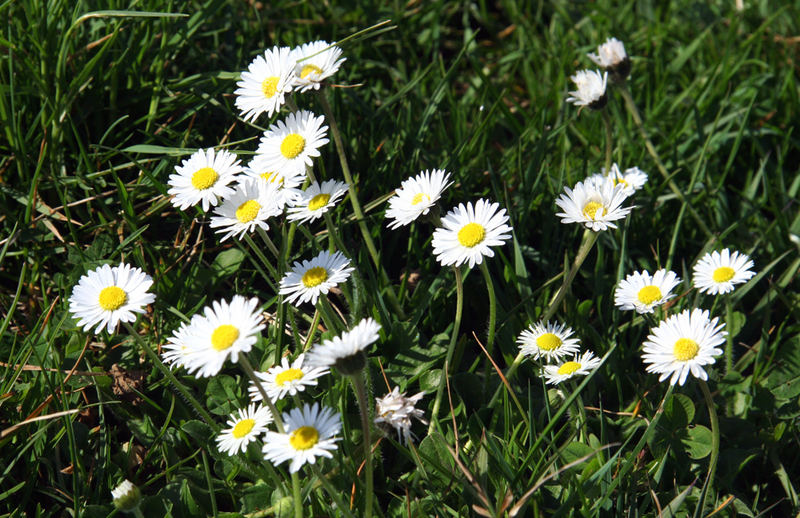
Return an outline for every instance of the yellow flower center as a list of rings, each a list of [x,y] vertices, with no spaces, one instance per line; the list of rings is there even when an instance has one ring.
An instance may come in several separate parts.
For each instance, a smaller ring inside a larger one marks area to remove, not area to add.
[[[637,297],[639,302],[645,305],[649,305],[662,298],[661,290],[657,286],[653,285],[648,285],[639,290]]]
[[[620,177],[615,177],[614,180],[614,184],[615,186],[621,184],[626,187],[630,186],[629,185],[627,181],[624,178]]]
[[[239,330],[234,325],[224,324],[217,327],[213,332],[211,338],[212,347],[217,351],[222,351],[227,349],[233,345],[233,344],[239,336]]]
[[[278,374],[275,378],[275,383],[280,387],[284,386],[287,383],[297,380],[301,379],[305,376],[302,370],[294,368],[290,368]]]
[[[109,286],[101,290],[98,297],[99,304],[102,309],[108,311],[113,311],[118,309],[127,302],[127,295],[124,290],[116,286]]]
[[[309,201],[308,206],[309,211],[315,211],[320,209],[324,207],[328,202],[330,198],[330,194],[322,193],[315,196]]]
[[[581,365],[579,362],[572,361],[568,361],[561,365],[557,371],[558,375],[570,375],[579,369],[580,369]]]
[[[261,174],[260,177],[264,180],[270,183],[278,182],[280,184],[284,184],[284,178],[276,172],[268,171]]]
[[[232,434],[236,439],[240,439],[244,437],[250,433],[254,427],[255,423],[255,419],[243,419],[236,424],[233,429]]]
[[[263,94],[267,98],[272,98],[276,93],[279,80],[279,77],[275,76],[267,77],[261,84]]]
[[[204,190],[213,186],[219,177],[218,173],[212,167],[203,167],[194,173],[191,179],[191,183],[194,188],[198,190]]]
[[[301,281],[306,288],[312,288],[317,286],[327,280],[328,276],[327,270],[323,267],[318,267],[311,268],[304,273],[302,277]]]
[[[261,206],[256,200],[248,200],[240,205],[237,209],[235,213],[237,220],[242,223],[247,223],[251,221],[256,218],[260,210]]]
[[[320,74],[323,72],[322,69],[312,64],[306,64],[301,68],[300,76],[302,79],[306,79],[308,75],[313,73]]]
[[[676,360],[681,361],[687,361],[696,357],[699,351],[699,347],[696,341],[686,338],[679,338],[674,345],[673,354]]]
[[[463,226],[459,231],[457,235],[458,240],[461,245],[468,248],[471,248],[482,242],[485,236],[485,231],[484,227],[477,223],[472,222]]]
[[[556,349],[562,345],[562,340],[557,336],[553,333],[544,333],[536,339],[536,343],[539,348],[546,351],[551,351]]]
[[[314,446],[319,441],[319,433],[314,427],[308,426],[303,426],[292,432],[289,439],[290,445],[296,450],[307,450]]]
[[[735,270],[731,268],[726,266],[722,266],[714,270],[712,277],[714,282],[719,283],[728,282],[733,278],[735,274]]]
[[[430,201],[431,197],[424,193],[416,193],[411,202],[411,205],[414,206],[420,203],[424,200]]]
[[[597,216],[601,217],[604,215],[605,211],[603,204],[595,201],[590,201],[584,205],[583,210],[583,214],[591,220],[595,220]]]
[[[281,144],[281,152],[285,158],[292,159],[296,157],[304,150],[306,141],[301,135],[295,133],[291,133],[284,138]]]

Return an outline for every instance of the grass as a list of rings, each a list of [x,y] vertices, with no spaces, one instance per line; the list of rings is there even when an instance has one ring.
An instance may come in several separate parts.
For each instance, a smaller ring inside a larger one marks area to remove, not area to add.
[[[249,359],[265,370],[284,354],[295,357],[314,310],[281,304],[270,272],[247,241],[218,241],[201,209],[176,210],[167,195],[169,173],[198,147],[224,146],[248,160],[269,121],[243,122],[234,104],[235,81],[255,55],[276,44],[293,46],[316,39],[341,42],[347,59],[328,92],[380,267],[374,265],[349,202],[339,203],[330,222],[298,226],[290,249],[289,223],[273,219],[269,235],[295,262],[330,246],[335,235],[358,271],[333,301],[346,320],[327,322],[314,344],[370,315],[382,325],[381,341],[370,353],[368,391],[377,398],[393,387],[427,394],[420,404],[432,427],[415,423],[416,442],[407,446],[372,429],[375,516],[791,516],[800,512],[796,483],[800,386],[798,156],[798,44],[800,4],[754,0],[737,12],[733,2],[332,2],[107,2],[19,0],[0,3],[7,24],[0,35],[0,310],[0,514],[4,516],[107,516],[114,513],[109,491],[126,477],[142,488],[144,512],[159,516],[290,516],[293,488],[285,466],[273,467],[254,450],[233,458],[217,450],[214,434],[247,399],[247,381],[239,367],[228,362],[220,375],[202,380],[177,369],[172,382],[141,349],[161,347],[179,324],[212,302],[236,294],[258,297],[271,321]],[[581,244],[582,228],[560,224],[553,202],[563,190],[602,168],[606,154],[602,115],[564,103],[571,73],[593,66],[585,55],[611,35],[623,40],[634,64],[628,87],[653,146],[651,153],[618,89],[609,93],[613,161],[649,172],[649,182],[634,198],[636,208],[617,230],[601,233],[554,315],[606,362],[592,375],[554,389],[544,385],[535,361],[524,361],[514,375],[504,378],[518,353],[517,335],[546,312]],[[734,352],[730,369],[718,358],[708,383],[721,439],[718,452],[712,452],[713,426],[702,388],[693,378],[674,390],[645,372],[639,352],[652,323],[613,307],[614,286],[632,270],[670,268],[685,280],[666,313],[702,306],[725,321]],[[390,232],[383,218],[387,196],[407,177],[429,168],[447,168],[455,182],[441,200],[443,210],[486,196],[507,209],[515,235],[486,262],[498,306],[491,348],[486,276],[463,268],[463,318],[455,333],[456,283],[452,268],[442,268],[431,254],[432,225],[424,221]],[[343,377],[330,374],[304,396],[341,411],[343,428],[335,457],[299,471],[305,516],[364,516],[366,505],[363,436],[355,393]],[[67,307],[72,288],[87,271],[125,260],[153,276],[156,301],[130,332],[87,334],[78,328]],[[751,255],[758,275],[726,297],[700,296],[690,285],[692,266],[705,252],[728,247]],[[317,177],[342,179],[342,168],[332,141],[314,164]],[[206,422],[174,384],[183,385],[215,420]],[[299,107],[323,113],[319,97],[294,96]],[[720,457],[713,482],[704,483],[715,453]],[[441,409],[430,415],[441,384]],[[402,314],[393,307],[389,292],[396,292]],[[669,176],[659,174],[653,151]]]

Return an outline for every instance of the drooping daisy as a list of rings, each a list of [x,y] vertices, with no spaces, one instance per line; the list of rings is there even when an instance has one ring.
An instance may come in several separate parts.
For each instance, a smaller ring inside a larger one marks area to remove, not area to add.
[[[285,169],[278,171],[269,169],[265,164],[265,158],[261,155],[256,154],[244,169],[244,176],[268,183],[273,183],[277,185],[281,208],[283,208],[295,198],[299,193],[298,187],[305,181],[306,175],[304,170],[290,169]]]
[[[577,90],[569,92],[570,96],[566,101],[573,103],[577,106],[587,106],[592,109],[598,110],[604,107],[607,101],[606,89],[607,83],[607,72],[604,72],[601,76],[600,72],[591,70],[580,70],[569,78],[576,84]]]
[[[291,270],[280,281],[280,294],[289,296],[284,300],[288,303],[294,303],[298,306],[308,301],[315,305],[320,295],[328,294],[332,287],[347,280],[354,268],[349,266],[351,262],[339,251],[332,254],[326,251],[322,251],[314,259],[294,263]]]
[[[745,282],[756,274],[751,269],[755,264],[746,254],[742,254],[737,251],[731,252],[726,248],[720,252],[714,251],[703,256],[695,265],[693,269],[693,285],[702,292],[706,292],[712,295],[727,293],[734,290],[734,285]]]
[[[714,357],[724,352],[718,346],[724,343],[727,332],[722,330],[724,323],[717,325],[718,318],[709,319],[709,312],[698,308],[690,311],[688,309],[661,322],[658,327],[654,328],[643,345],[642,359],[647,366],[646,371],[660,374],[659,382],[671,377],[670,383],[683,385],[689,373],[702,380],[709,378],[702,366],[715,363]]]
[[[625,280],[621,280],[615,291],[615,305],[624,310],[634,310],[640,314],[653,312],[655,308],[675,296],[670,291],[682,281],[674,272],[663,269],[659,269],[652,277],[646,270],[628,275]]]
[[[127,479],[111,490],[112,498],[112,502],[115,508],[124,513],[132,513],[139,507],[141,500],[141,492],[139,488]]]
[[[202,315],[193,318],[184,338],[191,349],[185,356],[184,365],[189,373],[196,371],[199,377],[208,377],[216,375],[221,369],[225,361],[229,358],[234,362],[238,362],[239,353],[248,353],[257,340],[259,332],[266,326],[258,308],[259,303],[257,298],[248,299],[236,294],[229,303],[225,300],[213,302],[211,306],[205,307]]]
[[[304,391],[306,386],[317,386],[317,379],[330,371],[326,368],[304,366],[304,354],[300,354],[291,365],[286,357],[282,358],[281,364],[272,367],[265,372],[256,372],[257,377],[261,380],[261,384],[268,396],[273,402],[283,398],[287,395],[293,396],[299,392]],[[252,401],[259,401],[263,399],[261,393],[255,383],[251,381],[248,391]]]
[[[603,168],[603,172],[595,174],[590,177],[591,181],[600,183],[605,177],[611,178],[615,184],[623,186],[625,195],[630,196],[643,187],[646,183],[648,179],[648,175],[637,167],[627,168],[625,172],[621,172],[617,164],[612,164],[610,172],[606,174]]]
[[[230,237],[240,236],[252,232],[257,228],[268,230],[267,218],[282,214],[281,198],[278,192],[280,187],[275,183],[269,183],[251,179],[247,179],[238,183],[235,192],[229,197],[223,200],[220,206],[216,208],[210,224],[211,228],[220,228],[216,232],[224,234],[220,241],[224,241]]]
[[[366,355],[363,350],[379,339],[379,331],[381,327],[373,318],[365,318],[351,330],[315,346],[310,350],[307,356],[307,362],[309,366],[322,367],[335,367],[340,374],[347,375],[352,375],[361,371],[366,363]]]
[[[287,219],[301,223],[312,221],[321,217],[342,197],[347,190],[347,184],[333,180],[326,180],[320,185],[316,180],[290,202]]]
[[[555,203],[565,212],[555,214],[560,217],[563,223],[580,223],[594,231],[606,230],[608,228],[617,228],[616,224],[612,222],[626,217],[633,207],[620,207],[627,197],[624,186],[615,183],[612,179],[605,178],[601,181],[594,181],[591,177],[585,182],[578,182],[573,189],[564,187],[565,194],[561,194]]]
[[[631,61],[627,54],[623,43],[615,38],[611,37],[597,48],[597,54],[589,53],[588,56],[597,65],[610,71],[613,78],[618,81],[623,80],[630,74],[631,68]]]
[[[535,360],[542,359],[546,361],[556,361],[562,358],[576,354],[580,348],[580,344],[578,338],[572,338],[573,330],[564,324],[553,323],[549,322],[537,322],[521,333],[517,340],[520,347],[520,352],[531,357]]]
[[[228,184],[236,180],[236,175],[243,170],[236,155],[223,149],[216,151],[212,148],[199,150],[191,155],[188,160],[183,160],[180,166],[175,167],[176,173],[169,176],[168,182],[171,187],[167,192],[174,196],[171,201],[174,206],[182,210],[201,202],[203,210],[207,211],[210,206],[216,206],[220,198],[230,196],[234,191]]]
[[[189,346],[191,334],[190,335],[191,323],[183,322],[178,329],[174,330],[172,335],[168,339],[168,343],[163,346],[161,354],[163,362],[171,367],[177,368],[187,366],[191,361],[191,357],[195,349]],[[192,318],[202,318],[200,315],[196,315]]]
[[[288,414],[284,412],[285,433],[279,433],[268,431],[262,451],[266,460],[271,461],[275,466],[290,460],[289,473],[295,473],[306,463],[315,464],[317,457],[325,457],[332,458],[332,451],[336,449],[335,443],[341,438],[334,437],[341,429],[340,417],[333,409],[325,407],[320,408],[316,402],[311,406],[305,404],[302,409],[292,409]]]
[[[452,265],[459,266],[466,262],[471,267],[482,262],[484,256],[493,257],[495,252],[489,247],[501,245],[511,237],[511,227],[505,224],[509,219],[504,208],[499,210],[499,204],[480,198],[474,206],[470,202],[465,205],[460,204],[449,212],[442,220],[443,227],[435,230],[433,236],[433,252],[442,266]]]
[[[393,428],[397,431],[398,439],[402,438],[406,443],[410,442],[413,436],[411,429],[411,419],[412,417],[424,424],[428,424],[424,417],[424,410],[415,408],[416,403],[420,401],[424,395],[424,391],[412,396],[406,397],[405,392],[401,393],[397,385],[392,391],[381,398],[376,398],[376,417],[373,421],[378,425],[385,425]]]
[[[320,40],[304,44],[293,49],[291,56],[294,66],[295,77],[294,84],[301,92],[311,89],[319,89],[322,82],[337,71],[346,58],[340,58],[342,51],[339,47]]]
[[[595,357],[591,351],[587,351],[580,356],[576,355],[573,359],[557,365],[545,365],[543,374],[547,384],[558,384],[566,380],[579,375],[587,375],[599,366],[601,362],[600,358]]]
[[[73,290],[69,300],[69,310],[75,318],[79,319],[77,325],[87,331],[97,323],[94,333],[99,333],[105,326],[108,333],[112,333],[119,322],[134,322],[137,314],[145,313],[147,305],[155,301],[155,295],[147,292],[153,283],[153,279],[139,268],[135,268],[124,263],[114,267],[104,265],[83,275]]]
[[[247,121],[254,120],[262,113],[266,112],[269,117],[279,109],[285,101],[285,94],[292,90],[295,77],[294,64],[290,57],[290,47],[275,47],[265,51],[263,55],[258,55],[241,75],[241,80],[237,82],[238,89],[234,92],[236,96],[235,104],[241,111],[242,117]]]
[[[389,199],[389,208],[386,212],[386,218],[393,219],[388,226],[392,229],[407,225],[423,215],[427,214],[439,199],[443,191],[452,184],[449,180],[451,174],[439,169],[430,171],[426,170],[416,176],[403,181],[400,189],[395,191],[395,196]]]
[[[227,453],[232,456],[240,452],[246,451],[248,445],[255,440],[262,434],[267,431],[267,426],[274,420],[268,408],[251,404],[245,409],[238,410],[238,416],[234,415],[230,417],[227,423],[228,428],[220,432],[215,439],[219,450]]]
[[[301,171],[305,174],[305,168],[312,165],[312,158],[320,156],[319,148],[329,142],[326,134],[328,127],[324,125],[324,116],[315,116],[311,111],[303,110],[288,115],[285,121],[279,120],[267,130],[261,138],[257,153],[264,156],[263,166],[269,171]]]

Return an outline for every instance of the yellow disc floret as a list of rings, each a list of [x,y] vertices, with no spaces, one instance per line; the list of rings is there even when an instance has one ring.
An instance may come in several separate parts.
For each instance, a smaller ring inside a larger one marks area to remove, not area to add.
[[[726,266],[722,266],[714,270],[712,277],[714,282],[718,283],[722,283],[730,281],[734,277],[735,273],[734,269]]]
[[[306,79],[309,75],[313,73],[318,74],[322,74],[322,69],[312,64],[307,64],[302,67],[300,74],[301,79]]]
[[[257,217],[260,210],[262,206],[255,200],[248,200],[240,205],[237,209],[235,213],[237,220],[242,223],[247,223],[251,221]]]
[[[327,270],[323,267],[318,266],[308,269],[303,275],[301,281],[306,288],[312,288],[317,286],[327,280],[328,276]]]
[[[316,211],[326,206],[331,197],[330,194],[322,193],[315,196],[309,201],[308,206],[309,211]]]
[[[413,198],[410,205],[414,206],[422,202],[423,200],[430,201],[430,196],[424,193],[416,193]]]
[[[218,173],[212,167],[203,167],[194,173],[191,179],[191,183],[194,188],[198,190],[204,190],[213,186],[219,177]]]
[[[261,86],[263,94],[267,98],[271,98],[276,94],[279,78],[280,77],[272,76],[267,78],[263,81]]]
[[[222,351],[227,349],[232,346],[239,336],[239,330],[234,325],[224,324],[217,327],[213,332],[211,338],[212,347],[217,351]]]
[[[696,357],[699,351],[699,345],[694,340],[687,338],[679,338],[674,345],[673,354],[676,360],[681,361],[687,361]]]
[[[557,373],[560,375],[571,375],[576,371],[581,368],[581,363],[573,361],[568,361],[563,364],[558,368]]]
[[[649,285],[640,289],[637,295],[637,298],[640,303],[645,305],[649,305],[661,299],[662,295],[661,291],[658,286],[653,285]]]
[[[590,201],[584,205],[583,210],[583,215],[590,219],[594,221],[597,217],[601,217],[604,215],[605,211],[603,204],[595,201]]]
[[[472,222],[463,226],[458,232],[457,237],[460,244],[465,247],[471,248],[482,242],[485,237],[485,230],[483,226],[477,223]]]
[[[311,448],[319,442],[319,433],[314,427],[308,426],[304,426],[295,430],[290,434],[289,443],[296,450],[306,450]]]
[[[243,419],[236,424],[233,429],[232,434],[235,439],[240,439],[248,435],[254,427],[255,423],[255,419]]]
[[[276,385],[280,387],[284,386],[286,383],[298,380],[303,378],[304,374],[302,370],[294,368],[289,368],[280,373],[276,375],[275,380]]]
[[[109,286],[101,290],[99,294],[98,301],[99,304],[102,309],[108,311],[113,311],[118,309],[124,305],[127,301],[127,295],[124,290],[116,286]]]
[[[288,159],[294,159],[304,150],[306,142],[303,136],[296,133],[291,133],[284,138],[281,144],[280,149],[283,156]]]
[[[538,348],[547,351],[551,351],[556,349],[562,345],[562,340],[558,336],[553,333],[544,333],[536,339],[536,343]]]

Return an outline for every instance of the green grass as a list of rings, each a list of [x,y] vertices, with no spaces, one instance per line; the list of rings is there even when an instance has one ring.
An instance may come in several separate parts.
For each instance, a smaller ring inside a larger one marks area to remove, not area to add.
[[[386,394],[385,378],[412,394],[425,390],[421,406],[430,417],[450,343],[456,346],[438,415],[430,429],[415,422],[416,443],[408,447],[384,436],[374,454],[375,516],[708,516],[789,516],[798,514],[800,384],[798,140],[793,128],[799,111],[800,3],[754,0],[738,13],[732,1],[460,2],[116,2],[2,1],[0,43],[0,516],[106,516],[114,512],[109,491],[126,477],[141,487],[146,515],[291,516],[292,485],[285,465],[274,468],[254,450],[234,458],[217,450],[213,432],[247,401],[247,380],[238,365],[228,363],[220,375],[205,380],[175,370],[177,378],[216,420],[207,424],[141,349],[163,345],[179,324],[213,301],[239,294],[258,297],[272,320],[249,359],[264,370],[285,353],[296,356],[314,311],[280,304],[274,279],[246,241],[218,241],[201,209],[176,210],[167,199],[168,174],[197,148],[223,145],[248,159],[269,121],[243,122],[234,104],[235,81],[255,55],[276,44],[293,46],[316,39],[338,41],[387,19],[392,21],[343,42],[346,61],[328,92],[385,279],[370,257],[348,200],[336,206],[331,223],[358,272],[333,301],[351,325],[370,315],[383,325],[382,337],[369,356],[370,394]],[[603,116],[565,103],[571,73],[594,66],[585,55],[611,35],[623,40],[634,64],[628,85],[669,181],[659,171],[617,89],[609,92],[614,162],[649,172],[649,183],[632,198],[636,208],[617,230],[601,233],[554,317],[574,328],[584,347],[608,359],[593,375],[557,389],[545,387],[534,362],[524,361],[506,387],[477,342],[488,346],[489,302],[484,275],[465,268],[463,320],[455,337],[456,285],[452,269],[441,267],[431,253],[432,224],[423,222],[391,232],[383,219],[387,196],[406,178],[424,169],[446,168],[456,180],[440,202],[442,210],[486,196],[507,209],[515,235],[487,263],[498,304],[492,359],[505,374],[518,352],[516,336],[543,314],[580,246],[582,229],[560,223],[554,201],[563,190],[603,167],[605,151]],[[615,283],[633,270],[671,268],[684,280],[668,313],[701,306],[726,322],[735,355],[729,372],[722,357],[707,370],[721,441],[715,479],[704,486],[711,456],[711,419],[696,379],[672,390],[645,371],[639,353],[651,324],[613,307]],[[364,516],[365,480],[359,408],[348,381],[332,373],[301,397],[322,402],[342,413],[343,427],[337,453],[319,464],[325,484],[307,467],[300,471],[305,516],[348,516],[331,501],[353,502],[352,516]],[[135,325],[141,344],[123,327],[111,335],[83,333],[67,309],[72,288],[88,270],[125,260],[153,276],[156,301]],[[690,285],[692,266],[705,252],[730,247],[753,257],[758,275],[726,297],[700,296]],[[329,246],[329,227],[318,221],[298,228],[288,258],[300,261]],[[333,141],[314,164],[317,177],[343,179]],[[273,218],[269,234],[279,247],[289,244],[287,221]],[[120,369],[142,381],[123,395],[112,374]],[[311,93],[293,97],[300,107],[323,113],[319,99]],[[392,306],[389,290],[396,292],[405,318]],[[339,321],[313,339],[331,338]],[[404,280],[410,271],[420,275],[412,285]]]

